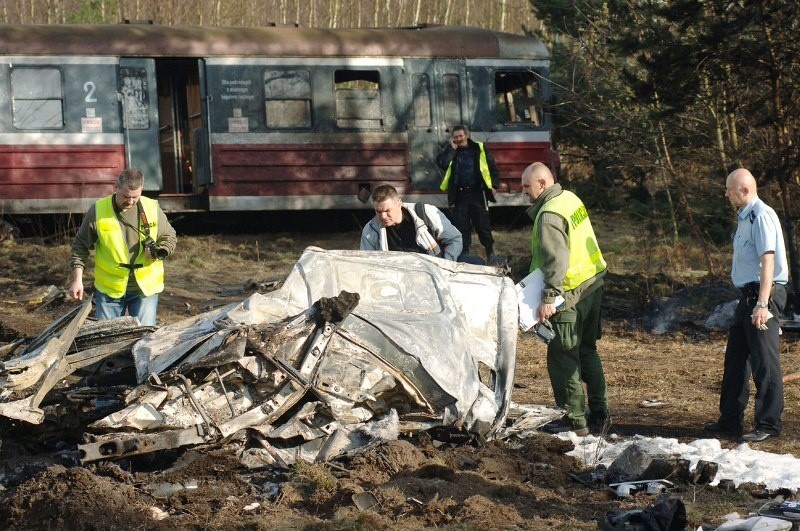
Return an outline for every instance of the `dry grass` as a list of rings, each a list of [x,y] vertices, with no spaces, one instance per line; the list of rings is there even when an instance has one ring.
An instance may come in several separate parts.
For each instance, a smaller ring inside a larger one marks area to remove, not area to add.
[[[724,332],[689,326],[680,320],[701,324],[714,298],[724,300],[724,295],[709,282],[727,283],[730,249],[716,249],[712,256],[717,263],[726,265],[717,280],[705,276],[703,253],[689,238],[672,247],[660,236],[648,234],[622,213],[593,213],[593,223],[609,267],[605,306],[608,318],[600,348],[608,383],[615,430],[624,433],[644,433],[693,438],[704,435],[698,428],[716,416],[725,340]],[[171,322],[202,310],[204,306],[239,300],[246,295],[245,285],[283,280],[304,248],[312,245],[330,249],[357,249],[359,232],[322,233],[180,236],[177,252],[167,262],[167,289],[161,298],[160,321]],[[43,245],[33,242],[1,242],[0,261],[5,266],[0,281],[4,294],[16,294],[32,286],[51,284],[65,287],[69,252],[69,244]],[[550,404],[552,398],[545,363],[545,346],[528,334],[519,336],[517,380],[528,387],[515,390],[515,401]],[[530,242],[530,227],[495,231],[497,254],[511,256],[517,275],[525,272]],[[766,445],[779,451],[790,451],[800,433],[797,405],[800,394],[800,382],[786,385],[785,436]],[[680,298],[681,312],[677,312],[670,332],[656,335],[646,326],[648,313],[654,311],[654,302],[671,298],[678,287],[686,293]],[[27,334],[37,333],[29,328],[45,326],[47,320],[22,308],[7,307],[3,320],[6,326],[22,326]],[[794,372],[800,365],[800,351],[797,331],[788,331],[783,336],[782,349],[785,372]],[[643,400],[665,401],[664,408],[640,408]]]
[[[613,425],[611,430],[618,434],[675,437],[685,441],[703,437],[702,424],[716,418],[726,333],[703,328],[702,323],[710,307],[730,296],[728,276],[730,248],[715,249],[711,258],[719,272],[717,279],[706,276],[706,257],[690,238],[675,245],[619,213],[592,213],[593,223],[609,267],[606,289],[604,335],[599,344],[607,380]],[[179,236],[178,251],[167,261],[167,288],[160,302],[160,322],[172,322],[210,306],[241,300],[247,293],[243,286],[284,279],[305,247],[312,245],[330,249],[356,249],[360,238],[357,230],[326,234],[311,233],[238,235]],[[68,271],[69,243],[42,245],[32,241],[0,243],[0,295],[3,301],[24,294],[33,287],[51,284],[64,288]],[[552,404],[552,394],[545,363],[545,346],[528,333],[518,339],[516,382],[523,387],[514,389],[514,401],[522,403]],[[279,505],[310,504],[318,510],[337,501],[337,481],[326,469],[300,466]],[[744,494],[699,487],[684,498],[692,522],[715,521],[720,515],[754,508]],[[779,453],[796,453],[800,431],[800,380],[785,385],[784,436],[761,443],[759,449]],[[64,306],[52,306],[32,312],[22,305],[1,302],[0,333],[4,326],[33,336],[64,312]],[[530,227],[495,231],[497,254],[511,256],[515,275],[526,272],[530,241]],[[800,333],[788,329],[782,338],[782,361],[786,374],[800,368]],[[653,333],[650,317],[658,304],[667,301],[680,305],[666,333]],[[531,519],[525,524],[532,529],[554,528],[553,518]],[[584,498],[574,499],[557,510],[569,515],[569,506],[595,503],[591,492]],[[398,506],[405,494],[383,489],[380,496],[384,503],[396,497]],[[595,528],[587,521],[567,521],[560,529]],[[442,498],[434,516],[449,514],[448,498]],[[366,516],[344,513],[340,523],[353,523]],[[660,408],[640,407],[644,399],[665,402]],[[752,398],[746,421],[752,423]],[[738,442],[725,439],[723,446],[732,447]],[[312,498],[300,491],[313,490]]]

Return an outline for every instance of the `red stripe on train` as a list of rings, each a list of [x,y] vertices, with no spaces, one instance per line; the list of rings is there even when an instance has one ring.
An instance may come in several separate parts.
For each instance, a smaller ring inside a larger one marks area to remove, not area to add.
[[[408,147],[406,143],[372,143],[368,144],[316,144],[214,145],[212,155],[215,184],[209,194],[216,196],[267,196],[323,194],[352,194],[355,182],[392,182],[405,183],[408,179]]]
[[[122,145],[106,146],[83,146],[69,145],[47,146],[18,146],[0,145],[0,198],[9,199],[98,198],[113,192],[116,179],[125,164],[124,149]]]

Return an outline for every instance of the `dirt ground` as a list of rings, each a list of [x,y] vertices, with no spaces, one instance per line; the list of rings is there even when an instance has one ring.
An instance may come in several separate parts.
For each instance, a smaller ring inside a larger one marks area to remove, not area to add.
[[[78,466],[74,458],[75,441],[56,438],[46,429],[3,420],[0,424],[0,526],[4,529],[365,529],[594,529],[608,511],[643,507],[653,499],[644,493],[619,501],[611,489],[601,486],[587,487],[572,476],[587,469],[566,454],[573,444],[548,435],[537,435],[518,448],[498,441],[486,444],[440,443],[425,435],[382,444],[360,455],[326,464],[302,464],[290,469],[246,469],[237,461],[232,447],[193,449],[122,462]],[[702,423],[715,419],[726,333],[702,326],[713,307],[736,297],[724,278],[703,277],[698,251],[689,245],[660,247],[636,230],[621,229],[616,215],[595,216],[595,226],[609,266],[601,354],[608,383],[614,434],[674,437],[686,442],[703,436]],[[284,278],[304,248],[311,245],[332,249],[354,249],[358,243],[357,231],[331,233],[180,236],[178,252],[167,262],[167,287],[160,300],[159,324],[169,323],[274,287]],[[48,286],[64,289],[70,245],[27,240],[0,241],[0,344],[36,334],[75,304],[47,291]],[[756,485],[744,485],[733,493],[710,487],[678,483],[672,494],[684,501],[692,530],[704,523],[719,524],[722,516],[735,511],[745,515],[763,505]],[[552,396],[546,370],[544,345],[529,335],[520,335],[514,402],[552,405]],[[800,382],[787,384],[783,436],[765,442],[758,448],[775,453],[794,453],[800,436]],[[529,243],[527,229],[496,230],[497,251],[520,263]],[[782,342],[784,373],[795,372],[800,365],[800,332],[786,329]],[[723,248],[714,256],[723,270],[730,257]],[[641,408],[644,400],[662,401],[663,407]],[[724,440],[723,446],[734,447],[736,440]]]

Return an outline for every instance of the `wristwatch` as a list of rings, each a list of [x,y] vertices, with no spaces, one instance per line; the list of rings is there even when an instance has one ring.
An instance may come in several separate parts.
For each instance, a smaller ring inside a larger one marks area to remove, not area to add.
[[[768,308],[769,304],[768,302],[764,302],[758,301],[755,303],[755,307],[762,308]]]

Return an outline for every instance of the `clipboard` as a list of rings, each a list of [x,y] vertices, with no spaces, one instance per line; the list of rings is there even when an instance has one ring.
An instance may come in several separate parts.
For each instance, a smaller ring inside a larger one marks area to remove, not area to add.
[[[519,310],[519,327],[524,332],[530,330],[538,321],[536,317],[536,312],[541,302],[544,285],[544,279],[543,272],[537,268],[526,276],[523,280],[516,284],[516,288]],[[557,307],[561,305],[565,302],[563,296],[558,296],[554,303]]]

